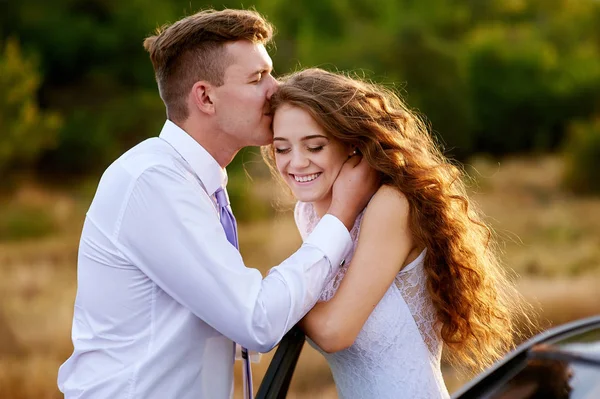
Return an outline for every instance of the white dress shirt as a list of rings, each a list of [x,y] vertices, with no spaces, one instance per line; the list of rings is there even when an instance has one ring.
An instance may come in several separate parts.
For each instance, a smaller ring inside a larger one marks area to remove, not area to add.
[[[167,120],[159,137],[148,139],[125,153],[104,172],[84,223],[78,257],[78,289],[75,302],[72,335],[74,352],[59,369],[58,384],[66,398],[138,399],[229,398],[232,391],[234,341],[251,350],[266,352],[272,349],[289,329],[315,304],[324,285],[336,272],[341,261],[351,248],[352,242],[348,231],[340,221],[331,215],[326,215],[298,251],[280,265],[271,269],[264,280],[259,270],[245,267],[241,254],[228,242],[219,220],[213,193],[226,183],[226,173],[205,149],[174,123]]]

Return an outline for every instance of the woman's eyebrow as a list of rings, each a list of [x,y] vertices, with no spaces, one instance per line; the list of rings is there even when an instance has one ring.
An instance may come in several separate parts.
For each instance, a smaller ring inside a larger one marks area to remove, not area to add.
[[[316,134],[314,135],[309,135],[301,138],[300,140],[303,141],[312,139],[317,138],[323,138],[329,141],[329,139],[327,136],[323,135]],[[274,136],[273,141],[289,141],[288,139],[281,137],[275,137]]]
[[[307,140],[315,138],[323,138],[329,141],[329,138],[327,136],[318,134],[314,134],[316,135],[309,135],[302,138],[301,140]]]

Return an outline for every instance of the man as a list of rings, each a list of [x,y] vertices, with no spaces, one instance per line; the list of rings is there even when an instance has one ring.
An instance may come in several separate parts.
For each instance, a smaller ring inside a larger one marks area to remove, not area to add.
[[[59,370],[58,383],[67,398],[228,398],[232,392],[233,341],[251,350],[266,352],[273,348],[285,333],[314,305],[324,284],[337,270],[351,244],[349,231],[358,212],[365,206],[376,185],[376,174],[354,156],[344,167],[335,186],[331,209],[298,251],[263,278],[258,270],[245,268],[229,218],[230,209],[225,202],[226,167],[242,147],[268,144],[272,138],[268,101],[278,84],[271,75],[272,62],[264,47],[272,36],[272,27],[256,12],[235,10],[215,11],[209,10],[184,18],[144,42],[153,62],[160,94],[165,104],[168,118],[159,136],[143,142],[121,156],[104,172],[84,223],[78,261],[78,285],[72,333],[74,352]]]

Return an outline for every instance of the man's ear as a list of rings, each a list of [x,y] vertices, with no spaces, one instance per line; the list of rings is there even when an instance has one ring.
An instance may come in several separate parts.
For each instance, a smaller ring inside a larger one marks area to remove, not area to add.
[[[214,104],[212,100],[212,96],[214,96],[214,87],[209,83],[205,81],[197,81],[193,86],[190,94],[192,98],[193,103],[197,108],[201,112],[212,115],[215,111]]]

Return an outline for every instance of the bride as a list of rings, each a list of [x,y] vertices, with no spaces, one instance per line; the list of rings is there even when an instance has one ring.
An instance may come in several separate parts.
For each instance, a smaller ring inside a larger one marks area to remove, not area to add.
[[[321,300],[299,323],[313,345],[324,354],[330,366],[340,398],[449,398],[440,369],[443,345],[450,363],[476,369],[490,364],[512,347],[516,330],[515,319],[523,310],[519,296],[504,275],[496,257],[488,228],[466,194],[460,171],[441,155],[424,124],[397,96],[382,87],[318,69],[309,69],[287,76],[272,99],[274,140],[272,145],[262,149],[264,157],[274,173],[282,179],[297,199],[295,218],[301,237],[306,237],[329,208],[332,186],[345,160],[358,153],[381,175],[382,186],[356,220],[351,233],[355,248],[340,271],[322,292]]]

